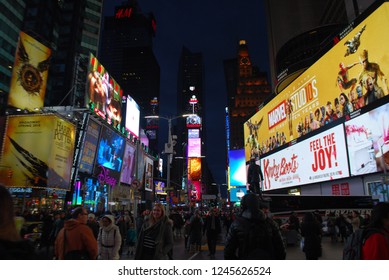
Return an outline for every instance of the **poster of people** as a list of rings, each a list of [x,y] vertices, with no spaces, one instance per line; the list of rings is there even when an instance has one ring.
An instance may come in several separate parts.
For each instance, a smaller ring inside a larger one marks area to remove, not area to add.
[[[122,182],[130,185],[134,179],[135,175],[135,170],[134,166],[135,164],[136,148],[128,143],[126,143],[125,152],[124,151],[123,161],[123,165],[121,173],[120,182]]]
[[[6,133],[3,146],[3,155],[1,164],[9,167],[13,174],[3,182],[8,187],[45,187],[68,190],[70,189],[70,176],[72,167],[75,141],[75,126],[71,123],[60,118],[54,115],[25,115],[21,116],[8,116],[6,126]]]
[[[245,158],[247,162],[251,156],[260,156],[277,148],[310,132],[327,125],[337,119],[346,119],[352,114],[362,108],[374,103],[381,98],[388,95],[389,54],[387,48],[389,39],[378,30],[387,30],[389,26],[389,3],[384,3],[377,10],[356,26],[352,24],[334,39],[335,46],[304,72],[244,124],[245,150]]]
[[[8,100],[8,105],[16,108],[25,109],[31,111],[37,108],[43,107],[49,68],[51,53],[51,49],[39,42],[35,39],[24,32],[20,32],[18,44],[16,51],[12,75]]]
[[[85,99],[87,106],[93,106],[94,111],[101,117],[111,123],[115,126],[120,125],[122,119],[121,110],[121,105],[123,93],[119,85],[110,75],[101,63],[90,53],[87,87]]]

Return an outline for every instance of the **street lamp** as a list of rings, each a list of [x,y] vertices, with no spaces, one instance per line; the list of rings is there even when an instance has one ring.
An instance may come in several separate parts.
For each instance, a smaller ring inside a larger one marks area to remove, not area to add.
[[[185,115],[181,115],[172,117],[166,117],[155,115],[150,116],[146,116],[143,118],[150,119],[163,119],[168,121],[168,141],[165,145],[164,152],[168,157],[167,172],[167,176],[166,183],[167,181],[166,191],[171,191],[172,189],[170,185],[170,173],[171,165],[173,154],[173,146],[172,131],[171,133],[172,127],[172,120],[179,119],[177,118],[187,117],[195,115],[196,114],[183,114]]]

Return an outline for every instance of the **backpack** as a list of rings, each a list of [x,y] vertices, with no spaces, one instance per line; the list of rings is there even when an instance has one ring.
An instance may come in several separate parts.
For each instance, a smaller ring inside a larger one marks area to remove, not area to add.
[[[359,229],[355,231],[354,231],[347,239],[344,245],[343,252],[343,260],[361,260],[362,258],[362,248],[365,242],[370,235],[379,231],[375,229]]]

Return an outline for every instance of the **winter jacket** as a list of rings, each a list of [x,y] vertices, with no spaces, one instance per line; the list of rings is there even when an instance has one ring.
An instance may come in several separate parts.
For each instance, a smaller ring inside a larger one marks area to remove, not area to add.
[[[119,251],[122,243],[122,239],[120,231],[117,225],[115,225],[115,218],[111,215],[104,216],[111,220],[111,224],[105,227],[104,226],[100,228],[98,237],[97,241],[98,245],[98,259],[107,260],[117,260],[120,258]]]
[[[280,231],[276,223],[265,215],[261,210],[254,215],[251,211],[247,209],[233,221],[229,229],[226,240],[224,252],[224,259],[238,259],[242,260],[247,259],[261,259],[278,260],[285,259],[286,255],[286,252]]]
[[[61,229],[55,241],[55,256],[59,259],[64,259],[64,232],[66,229],[66,237],[65,252],[76,250],[82,250],[88,252],[89,256],[92,260],[96,259],[98,253],[97,242],[90,227],[85,224],[81,223],[74,219],[70,219],[65,221],[64,228]]]
[[[362,259],[367,260],[389,260],[389,231],[384,229],[382,233],[374,233],[369,236],[365,242],[362,249]]]
[[[159,221],[154,224],[150,224],[149,220],[145,220],[138,238],[138,242],[136,247],[136,251],[134,259],[138,260],[149,259],[161,260],[165,260],[169,259],[168,254],[173,248],[173,236],[172,227],[173,223],[167,216],[163,216]],[[150,237],[154,240],[156,247],[153,256],[144,256],[144,240],[146,235]]]
[[[312,216],[312,220],[303,221],[301,224],[301,234],[304,238],[304,244],[303,251],[305,252],[307,260],[308,259],[318,259],[322,254],[321,238],[322,232],[321,224]]]

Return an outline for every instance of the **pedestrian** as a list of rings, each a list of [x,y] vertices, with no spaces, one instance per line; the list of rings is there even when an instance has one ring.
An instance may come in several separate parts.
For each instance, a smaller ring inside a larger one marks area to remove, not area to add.
[[[250,193],[244,196],[241,201],[241,211],[234,220],[231,225],[226,239],[224,253],[224,258],[229,260],[236,259],[242,260],[251,259],[259,260],[263,259],[274,260],[283,260],[286,256],[286,249],[279,228],[275,222],[266,216],[260,208],[260,202],[257,195]]]
[[[101,220],[102,227],[100,227],[99,234],[97,239],[98,249],[98,259],[103,260],[116,260],[120,259],[119,251],[121,247],[122,243],[122,239],[121,234],[119,227],[115,223],[115,219],[113,215],[104,215]]]
[[[136,230],[135,227],[134,223],[130,223],[129,226],[126,237],[126,244],[128,249],[127,254],[128,255],[133,255],[135,251],[135,247],[137,240]]]
[[[97,258],[98,253],[98,249],[97,242],[95,238],[91,229],[86,225],[88,213],[84,207],[78,207],[73,210],[71,214],[71,218],[65,221],[64,226],[60,231],[55,241],[55,253],[56,259],[62,260],[65,259],[89,259],[93,260]]]
[[[138,242],[136,247],[136,251],[134,259],[139,260],[166,260],[170,258],[168,254],[172,251],[173,245],[172,221],[166,216],[164,207],[161,203],[156,203],[153,208],[151,214],[147,217],[143,223],[142,228],[139,234],[138,238]]]
[[[91,213],[89,214],[88,215],[88,219],[87,224],[91,229],[93,233],[95,238],[97,239],[99,232],[99,228],[100,228],[99,224],[96,220],[95,214]]]
[[[322,234],[322,226],[317,220],[312,212],[307,212],[304,216],[301,225],[301,234],[304,239],[303,251],[305,254],[307,260],[317,260],[322,254],[321,238]]]
[[[189,243],[190,243],[189,247],[190,251],[194,252],[197,251],[201,252],[202,234],[202,230],[204,223],[203,219],[202,218],[198,209],[196,209],[194,213],[190,219],[190,228]]]
[[[9,192],[4,186],[0,185],[0,260],[25,260],[36,259],[37,257],[34,251],[34,248],[31,243],[27,240],[22,239],[18,230],[17,229],[15,222],[14,210],[12,197]]]
[[[262,193],[260,185],[261,181],[263,181],[263,174],[260,166],[256,164],[255,157],[251,157],[249,165],[247,175],[247,181],[249,185],[249,188],[251,192],[257,194],[262,197]]]
[[[217,240],[219,235],[221,231],[221,224],[220,217],[219,217],[217,209],[213,208],[211,208],[205,220],[203,232],[204,233],[206,234],[209,253],[208,256],[213,257],[215,256],[216,250]]]
[[[366,228],[367,232],[371,231],[372,232],[367,238],[362,248],[362,259],[367,260],[389,260],[389,202],[379,202],[373,209],[371,214],[370,221]]]

